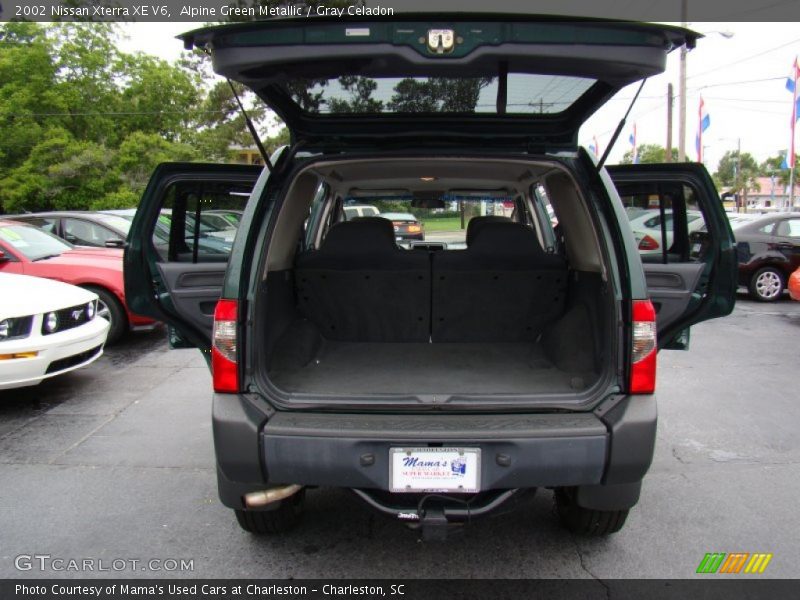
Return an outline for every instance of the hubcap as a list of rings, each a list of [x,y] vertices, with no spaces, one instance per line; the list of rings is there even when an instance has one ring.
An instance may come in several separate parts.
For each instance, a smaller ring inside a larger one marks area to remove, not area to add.
[[[782,285],[780,277],[774,272],[770,271],[766,271],[758,276],[756,280],[756,289],[758,293],[762,298],[769,299],[775,298],[780,293]]]
[[[98,300],[98,306],[96,315],[105,319],[110,322],[111,318],[110,311],[108,307],[102,300]]]

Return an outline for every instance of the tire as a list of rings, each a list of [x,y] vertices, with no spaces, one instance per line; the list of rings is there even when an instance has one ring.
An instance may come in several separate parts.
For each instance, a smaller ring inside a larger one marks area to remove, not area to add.
[[[122,305],[113,293],[103,288],[87,286],[87,289],[98,295],[98,303],[97,316],[110,320],[110,327],[105,345],[111,345],[118,341],[128,329],[128,323],[126,313]]]
[[[305,490],[301,490],[293,496],[281,501],[279,506],[275,510],[265,511],[234,510],[238,524],[244,530],[250,533],[260,535],[285,533],[295,528],[300,521],[303,513],[305,496]]]
[[[562,525],[571,532],[582,536],[599,537],[609,535],[620,531],[624,525],[629,513],[629,509],[609,511],[588,509],[575,504],[570,490],[560,488],[555,490],[555,505],[557,514]]]
[[[757,271],[750,280],[749,291],[752,298],[762,302],[773,302],[781,298],[785,285],[783,273],[775,267],[763,267]]]

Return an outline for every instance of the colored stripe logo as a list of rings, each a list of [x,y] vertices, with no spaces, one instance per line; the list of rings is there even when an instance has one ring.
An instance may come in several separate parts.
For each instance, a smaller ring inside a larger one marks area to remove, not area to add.
[[[746,553],[739,552],[735,553],[706,553],[697,568],[696,573],[701,574],[736,574],[743,573],[750,574],[763,573],[774,555],[771,553]]]

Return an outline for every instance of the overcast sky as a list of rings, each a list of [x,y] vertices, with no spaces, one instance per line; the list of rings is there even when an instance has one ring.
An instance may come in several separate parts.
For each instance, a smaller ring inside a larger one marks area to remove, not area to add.
[[[701,93],[712,123],[704,134],[705,162],[712,172],[726,150],[734,149],[740,137],[742,150],[751,153],[760,161],[788,147],[792,95],[784,86],[793,62],[800,51],[800,29],[797,23],[690,23],[691,28],[707,34],[687,56],[687,156],[696,160],[695,137],[697,131],[699,98]],[[647,82],[611,155],[610,162],[617,162],[630,146],[628,139],[635,121],[638,143],[656,143],[666,146],[666,96],[668,83],[672,82],[676,93],[673,135],[673,143],[677,147],[677,133],[679,51],[670,55],[665,73]],[[180,56],[183,44],[173,36],[198,26],[191,23],[133,23],[120,26],[128,39],[122,43],[126,51],[140,50],[173,61]],[[636,90],[630,87],[623,90],[585,124],[580,133],[580,142],[587,147],[596,136],[603,151]],[[730,40],[714,32],[732,33]]]

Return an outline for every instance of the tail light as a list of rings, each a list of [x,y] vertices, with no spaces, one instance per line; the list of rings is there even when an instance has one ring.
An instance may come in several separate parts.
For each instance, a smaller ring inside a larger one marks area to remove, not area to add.
[[[658,242],[652,237],[646,234],[639,243],[638,248],[640,250],[655,250],[659,248]]]
[[[239,391],[239,380],[237,356],[237,320],[238,306],[236,300],[220,299],[216,305],[214,317],[211,354],[213,387],[216,392],[234,393]]]
[[[649,394],[654,392],[656,383],[657,331],[655,310],[650,300],[634,300],[632,308],[632,335],[630,381],[629,390],[630,394]]]

